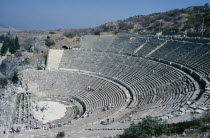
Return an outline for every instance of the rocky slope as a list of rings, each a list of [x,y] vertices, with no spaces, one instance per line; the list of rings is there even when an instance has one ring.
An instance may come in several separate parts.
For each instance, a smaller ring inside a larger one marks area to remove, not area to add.
[[[177,9],[161,13],[155,13],[148,15],[139,15],[132,17],[129,18],[125,20],[120,20],[113,22],[108,23],[101,25],[98,29],[102,31],[112,31],[117,32],[121,31],[136,32],[156,32],[161,31],[178,32],[182,31],[197,32],[201,32],[203,27],[204,27],[204,32],[206,32],[210,33],[210,8],[208,4],[203,5],[205,6],[199,6],[189,7],[185,9]]]

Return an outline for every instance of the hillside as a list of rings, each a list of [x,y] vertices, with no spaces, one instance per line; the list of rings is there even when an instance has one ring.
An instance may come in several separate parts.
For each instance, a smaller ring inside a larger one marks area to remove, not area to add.
[[[0,32],[17,32],[22,31],[24,30],[19,28],[8,26],[6,26],[0,25]]]
[[[198,6],[190,7],[183,9],[176,9],[169,11],[161,13],[155,13],[148,15],[139,15],[132,17],[129,18],[125,20],[120,20],[113,22],[111,22],[101,25],[98,29],[103,32],[119,32],[123,31],[136,33],[135,32],[141,33],[144,32],[156,32],[160,31],[167,32],[182,32],[186,31],[195,33],[196,32],[202,32],[202,28],[204,28],[204,32],[209,33],[210,33],[210,7],[207,3],[203,6]]]
[[[194,33],[195,34],[200,35],[203,30],[204,34],[208,34],[207,37],[209,37],[210,29],[210,7],[207,3],[203,6],[195,6],[182,9],[177,9],[171,10],[166,12],[154,13],[147,15],[137,15],[124,20],[119,20],[112,22],[110,22],[106,23],[94,28],[78,29],[62,29],[52,30],[52,31],[58,33],[56,34],[61,34],[69,38],[75,37],[80,37],[89,34],[99,35],[100,34],[115,34],[119,32],[142,33],[155,33],[161,31],[167,34],[182,32]],[[5,27],[0,25],[0,32],[16,32],[21,31],[23,30],[17,28],[11,27]],[[49,32],[50,31],[37,31],[33,30],[35,31],[24,31],[23,33],[27,34],[30,33],[37,34]]]

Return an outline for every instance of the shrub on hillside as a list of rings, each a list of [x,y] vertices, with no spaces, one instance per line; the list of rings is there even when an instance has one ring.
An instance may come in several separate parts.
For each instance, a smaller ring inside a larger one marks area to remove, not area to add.
[[[57,138],[61,138],[65,137],[65,135],[64,131],[62,132],[58,132],[57,136],[55,137]]]
[[[47,39],[45,41],[45,45],[49,47],[56,44],[55,43],[53,40]]]
[[[80,33],[74,32],[65,32],[64,35],[65,36],[69,38],[72,38],[78,35]]]
[[[207,112],[204,114],[199,118],[193,118],[192,121],[180,122],[176,124],[172,124],[170,125],[171,131],[171,133],[179,133],[179,134],[183,133],[186,129],[194,128],[204,125],[202,124],[210,123],[210,112]]]
[[[30,64],[30,59],[28,58],[26,58],[21,62],[26,65]]]
[[[96,31],[95,30],[94,35],[100,35],[100,31]]]
[[[17,57],[21,57],[22,55],[22,53],[20,52],[16,52],[14,55]]]
[[[136,124],[132,122],[129,128],[125,129],[124,134],[125,137],[130,138],[146,138],[154,136],[159,136],[163,134],[168,134],[170,131],[167,123],[166,122],[161,120],[157,118],[154,118],[149,116],[145,118],[142,121],[137,124]]]
[[[121,22],[118,22],[119,31],[120,30],[128,30],[133,28],[133,25],[131,24],[120,21]]]
[[[49,32],[49,34],[55,34],[55,32]]]

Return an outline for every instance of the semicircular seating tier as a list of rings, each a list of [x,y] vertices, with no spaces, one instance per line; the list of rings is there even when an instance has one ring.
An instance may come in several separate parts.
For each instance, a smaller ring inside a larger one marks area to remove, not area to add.
[[[125,108],[129,102],[130,99],[128,91],[120,85],[114,82],[101,77],[83,73],[67,71],[48,71],[28,70],[24,70],[22,73],[23,77],[22,82],[27,85],[26,87],[28,92],[32,93],[40,97],[51,97],[56,96],[61,97],[69,97],[69,99],[74,98],[84,107],[84,111],[101,113],[103,107],[107,106],[111,106],[113,110],[107,111],[105,115],[113,114],[114,113]]]
[[[77,121],[77,124],[83,124],[88,122],[91,123],[103,120],[109,116],[116,115],[120,121],[125,121],[129,113],[133,112],[133,118],[138,120],[148,115],[166,118],[172,118],[186,113],[193,112],[197,109],[201,109],[200,105],[210,106],[210,100],[207,89],[200,85],[199,78],[198,79],[181,69],[171,65],[176,63],[191,69],[206,79],[209,75],[210,71],[210,47],[209,43],[195,43],[193,39],[182,40],[177,38],[170,39],[162,37],[141,36],[139,35],[120,33],[116,35],[104,35],[98,36],[90,35],[84,36],[81,40],[81,47],[73,50],[50,50],[48,57],[47,70],[43,71],[27,70],[23,71],[22,84],[26,89],[26,91],[41,97],[56,96],[73,98],[79,102],[83,107],[83,112],[88,111],[93,112],[93,116],[88,119]],[[113,109],[106,112],[100,110],[107,105],[113,106]],[[162,59],[169,61],[169,65],[159,60]]]
[[[193,39],[187,38],[165,37],[143,36],[123,33],[119,33],[119,34],[112,36],[107,35],[98,37],[98,36],[89,35],[84,37],[81,41],[81,49],[91,50],[108,51],[120,53],[126,53],[142,55],[147,56],[154,57],[167,60],[181,64],[191,68],[196,71],[197,71],[205,76],[210,74],[210,39],[199,39],[195,38]],[[104,44],[108,41],[107,45]]]
[[[209,39],[189,39],[187,38],[144,36],[133,34],[119,33],[116,35],[90,35],[84,36],[81,40],[81,46],[72,50],[49,50],[46,70],[25,70],[20,73],[21,85],[24,92],[33,94],[40,98],[58,101],[74,101],[70,103],[76,107],[78,104],[79,111],[83,106],[83,113],[88,112],[92,112],[91,116],[77,119],[71,119],[71,125],[66,127],[65,130],[84,129],[91,127],[98,129],[104,129],[103,125],[97,125],[102,121],[106,122],[107,119],[114,119],[113,128],[126,126],[129,119],[129,115],[132,114],[132,120],[140,120],[148,115],[165,119],[169,119],[170,122],[188,120],[191,113],[202,112],[210,109],[210,48]],[[103,107],[111,105],[112,110],[102,111]],[[54,121],[60,122],[61,120],[65,124],[69,116]],[[72,112],[73,116],[77,114],[73,107],[69,112]],[[22,109],[20,105],[20,111],[16,114],[22,114]],[[21,118],[15,119],[20,122]],[[204,79],[204,85],[201,83]],[[26,102],[23,99],[22,103]]]
[[[130,91],[132,98],[133,98],[130,107],[136,107],[140,111],[148,110],[152,110],[156,109],[160,111],[157,107],[163,108],[162,112],[157,112],[157,114],[153,114],[153,116],[161,116],[175,112],[181,107],[189,100],[194,100],[199,92],[199,86],[196,81],[185,73],[173,67],[157,62],[139,57],[129,56],[127,55],[109,52],[83,51],[85,50],[68,50],[64,51],[61,62],[58,69],[62,70],[77,71],[96,74],[97,75],[112,79],[128,88]]]

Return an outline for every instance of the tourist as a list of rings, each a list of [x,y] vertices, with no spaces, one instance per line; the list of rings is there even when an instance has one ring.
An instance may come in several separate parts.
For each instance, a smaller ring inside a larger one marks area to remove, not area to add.
[[[107,118],[107,123],[109,123],[109,118]]]
[[[114,118],[112,118],[112,122],[114,122]]]
[[[108,105],[107,108],[109,110],[111,110],[111,105]]]
[[[130,122],[132,119],[132,113],[129,117]]]

